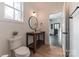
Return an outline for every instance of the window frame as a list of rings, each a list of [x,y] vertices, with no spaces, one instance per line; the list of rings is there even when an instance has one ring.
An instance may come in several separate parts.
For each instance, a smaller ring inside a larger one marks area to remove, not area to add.
[[[3,3],[4,7],[4,17],[3,15],[4,20],[12,21],[17,22],[23,22],[23,2],[19,2],[20,4],[20,6],[21,10],[19,10],[16,8],[14,8],[14,3],[15,3],[17,2],[13,2],[13,6],[11,6],[7,4]],[[9,8],[13,9],[13,19],[9,19],[5,17],[5,6],[9,7]],[[19,19],[15,20],[15,10],[19,11],[21,14],[21,20],[17,20]]]

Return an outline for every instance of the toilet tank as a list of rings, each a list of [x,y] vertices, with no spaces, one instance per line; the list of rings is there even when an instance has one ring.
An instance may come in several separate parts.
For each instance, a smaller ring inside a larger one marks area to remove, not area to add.
[[[13,38],[9,38],[9,48],[12,49],[16,49],[23,45],[22,42],[22,36],[17,36]]]

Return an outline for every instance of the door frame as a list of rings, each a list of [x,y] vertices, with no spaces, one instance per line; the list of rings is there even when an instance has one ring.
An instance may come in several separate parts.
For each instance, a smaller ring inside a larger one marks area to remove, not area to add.
[[[70,55],[70,25],[69,12],[69,6],[65,1],[64,6],[64,13],[65,25],[65,31],[61,33],[65,35],[65,39],[64,37],[65,42],[65,46],[64,51],[65,49],[64,53],[65,51],[65,57],[69,57]]]

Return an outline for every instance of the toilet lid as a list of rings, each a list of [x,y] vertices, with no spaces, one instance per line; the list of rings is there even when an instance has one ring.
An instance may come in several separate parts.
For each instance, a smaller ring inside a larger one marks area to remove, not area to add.
[[[26,54],[30,53],[30,52],[28,47],[23,46],[21,47],[20,47],[15,50],[14,49],[15,54],[22,55],[26,55]]]

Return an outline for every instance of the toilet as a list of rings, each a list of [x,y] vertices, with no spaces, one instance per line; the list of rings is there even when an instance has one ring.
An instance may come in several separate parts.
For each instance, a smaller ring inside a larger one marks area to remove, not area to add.
[[[11,53],[14,53],[15,57],[29,57],[30,56],[30,52],[29,48],[23,45],[22,40],[22,36],[16,36],[18,37],[9,38],[8,43],[9,43],[9,47],[10,51],[14,51]]]

